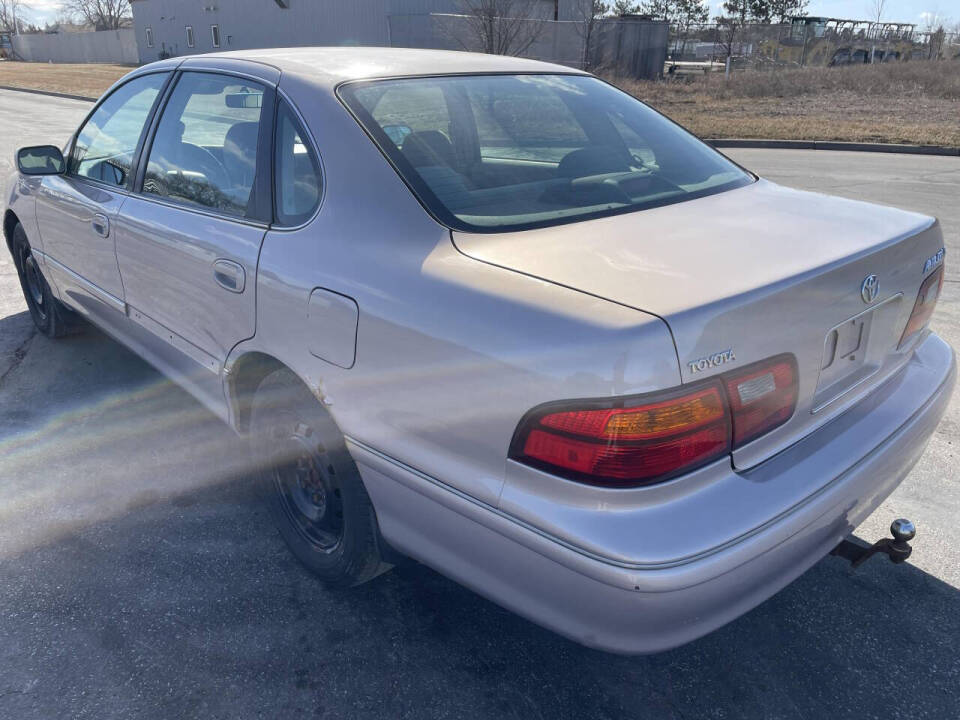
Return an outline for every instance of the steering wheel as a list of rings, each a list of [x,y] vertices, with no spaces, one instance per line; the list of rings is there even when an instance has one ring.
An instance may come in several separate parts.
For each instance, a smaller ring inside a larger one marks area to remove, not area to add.
[[[222,190],[230,186],[229,175],[221,162],[208,149],[186,142],[181,142],[182,159],[184,160],[182,169],[200,172],[212,186]]]
[[[628,205],[632,204],[633,200],[614,177],[594,176],[590,177],[570,179],[569,190],[574,193],[581,196],[592,196],[593,201],[597,203],[604,202],[622,203]]]

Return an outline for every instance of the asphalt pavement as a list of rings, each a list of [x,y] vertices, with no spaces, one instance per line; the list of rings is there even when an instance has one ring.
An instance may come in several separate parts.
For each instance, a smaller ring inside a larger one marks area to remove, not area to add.
[[[246,446],[200,405],[129,352],[94,329],[58,342],[34,335],[9,257],[0,247],[0,718],[525,718],[956,718],[960,713],[960,497],[956,457],[960,400],[956,398],[917,469],[857,532],[866,541],[883,536],[891,519],[906,515],[919,525],[912,561],[898,568],[877,557],[855,572],[831,556],[752,612],[699,641],[657,656],[626,658],[587,650],[527,622],[420,565],[396,568],[368,585],[343,593],[325,590],[290,557],[242,473]],[[955,346],[960,346],[960,274],[960,158],[780,150],[728,150],[729,155],[760,174],[788,185],[885,203],[939,215],[947,238],[947,283],[932,325]],[[6,182],[16,146],[63,141],[90,107],[85,103],[0,90],[0,174]]]

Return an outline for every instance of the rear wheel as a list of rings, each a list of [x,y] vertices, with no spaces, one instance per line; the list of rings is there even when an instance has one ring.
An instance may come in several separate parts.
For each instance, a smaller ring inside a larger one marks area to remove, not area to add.
[[[364,583],[390,567],[381,561],[377,542],[378,532],[374,510],[355,465],[334,420],[290,371],[276,370],[262,381],[254,396],[251,415],[251,440],[261,488],[278,530],[296,557],[322,580],[333,586],[346,587]]]
[[[54,296],[40,270],[22,225],[18,224],[14,227],[12,247],[14,260],[26,302],[32,318],[39,332],[50,338],[57,338],[68,334],[77,322],[76,316]]]

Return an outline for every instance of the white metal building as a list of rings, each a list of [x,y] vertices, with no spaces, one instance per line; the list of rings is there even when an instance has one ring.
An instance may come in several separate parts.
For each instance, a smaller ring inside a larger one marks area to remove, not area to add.
[[[470,36],[463,0],[131,0],[140,63],[144,63],[171,56],[268,47],[352,45],[482,50]],[[651,78],[661,76],[666,53],[667,23],[635,18],[621,20],[607,19],[596,29],[591,68],[602,64],[617,74]],[[538,4],[533,13],[542,20],[535,41],[524,54],[529,57],[579,67],[585,64],[582,26],[574,20],[591,0],[530,0]]]
[[[211,52],[217,50],[313,45],[361,45],[390,46],[395,44],[391,36],[391,17],[426,16],[437,13],[463,13],[463,4],[458,0],[131,0],[141,63],[152,61],[160,57]],[[542,7],[539,14],[544,20],[572,19],[575,0],[537,0]]]

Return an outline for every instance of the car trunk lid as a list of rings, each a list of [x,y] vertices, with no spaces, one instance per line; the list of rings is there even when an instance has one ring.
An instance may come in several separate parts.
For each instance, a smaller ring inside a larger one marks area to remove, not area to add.
[[[784,425],[735,451],[734,465],[748,468],[799,439],[862,397],[904,363],[911,347],[896,349],[924,275],[925,262],[943,246],[939,227],[932,218],[885,207],[789,189],[761,180],[750,186],[674,205],[554,227],[503,234],[453,233],[457,248],[473,258],[556,283],[660,316],[668,323],[674,338],[682,380],[688,383],[785,352],[796,356],[800,385],[796,412]],[[863,287],[868,277],[875,277],[876,292]]]

